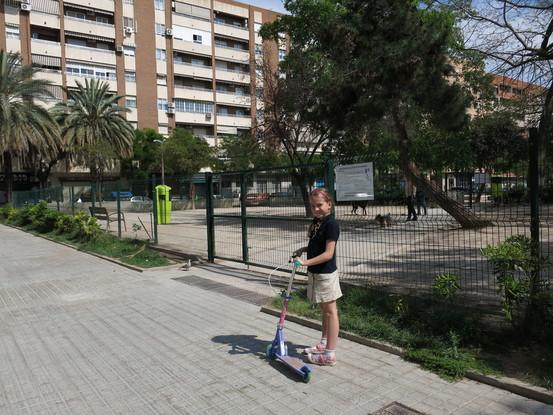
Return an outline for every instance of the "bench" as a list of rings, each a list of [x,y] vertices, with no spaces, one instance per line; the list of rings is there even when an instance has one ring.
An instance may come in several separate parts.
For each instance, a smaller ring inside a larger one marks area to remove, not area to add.
[[[117,216],[117,212],[110,212],[104,207],[94,207],[90,206],[89,208],[91,216],[99,220],[105,220],[107,224],[107,230],[110,226],[110,222],[117,222],[118,220]],[[123,211],[120,215],[123,222],[125,231],[127,231],[125,219]]]

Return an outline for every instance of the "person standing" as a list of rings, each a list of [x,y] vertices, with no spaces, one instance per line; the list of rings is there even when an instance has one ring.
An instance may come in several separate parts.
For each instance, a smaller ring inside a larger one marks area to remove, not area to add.
[[[417,209],[417,214],[421,216],[421,206],[423,209],[424,215],[427,215],[427,210],[425,193],[422,189],[418,189],[415,194],[415,198]]]
[[[339,281],[339,275],[336,263],[336,246],[339,236],[339,226],[337,222],[332,216],[332,199],[330,193],[325,189],[319,188],[312,191],[310,195],[310,203],[314,218],[309,230],[309,239],[308,246],[298,249],[294,254],[296,265],[307,266],[308,276],[308,282],[307,295],[311,302],[320,304],[322,315],[322,334],[320,342],[314,346],[303,350],[307,355],[307,360],[314,364],[332,366],[336,365],[336,348],[339,331],[339,320],[336,300],[342,296]],[[307,259],[300,259],[303,252],[307,252]]]

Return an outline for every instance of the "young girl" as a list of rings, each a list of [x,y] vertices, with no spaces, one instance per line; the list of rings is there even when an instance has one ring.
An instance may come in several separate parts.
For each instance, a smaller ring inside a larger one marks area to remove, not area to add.
[[[339,331],[339,321],[336,300],[342,296],[336,263],[335,250],[339,235],[339,226],[335,219],[331,216],[332,206],[331,196],[327,190],[319,188],[312,191],[310,195],[310,203],[314,218],[309,230],[309,239],[308,246],[301,248],[293,253],[298,257],[296,261],[303,266],[307,266],[308,276],[308,285],[307,294],[311,302],[320,304],[322,313],[322,337],[320,342],[315,346],[305,349],[309,361],[315,364],[332,366],[336,364],[335,350]],[[307,252],[307,259],[303,260],[299,258],[303,252]]]

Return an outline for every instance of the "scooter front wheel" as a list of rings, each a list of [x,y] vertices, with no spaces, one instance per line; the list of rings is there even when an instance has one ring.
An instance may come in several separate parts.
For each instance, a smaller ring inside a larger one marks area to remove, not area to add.
[[[273,345],[271,344],[269,344],[266,349],[266,355],[269,360],[273,360],[275,357],[275,355],[273,351]]]

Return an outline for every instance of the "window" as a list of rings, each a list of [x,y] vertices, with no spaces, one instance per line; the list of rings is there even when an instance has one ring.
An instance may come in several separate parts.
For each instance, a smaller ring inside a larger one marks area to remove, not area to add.
[[[202,42],[202,35],[193,34],[193,41],[194,43],[198,43],[201,44]]]
[[[167,85],[167,77],[164,75],[160,75],[158,74],[156,78],[157,80],[157,85]]]
[[[134,4],[134,0],[124,0],[124,3],[127,4]]]
[[[124,55],[129,56],[135,56],[135,47],[129,46],[123,45]]]
[[[236,87],[235,90],[235,95],[242,96],[244,95],[244,88],[242,87]]]
[[[123,26],[125,27],[129,27],[134,29],[134,19],[129,17],[123,17]]]
[[[165,10],[165,0],[154,0],[155,9],[158,10]]]
[[[66,10],[65,16],[71,17],[79,19],[86,20],[86,15],[85,13],[79,12],[72,10]]]
[[[245,111],[242,109],[236,109],[235,111],[235,115],[240,117],[244,117],[245,115]]]
[[[263,50],[262,45],[260,45],[256,44],[255,47],[255,55],[258,56],[262,56],[263,54]]]
[[[66,39],[66,43],[70,45],[85,47],[87,46],[87,43],[85,39],[67,37]]]
[[[129,108],[136,108],[137,104],[137,102],[136,97],[127,97],[126,100],[126,107]]]
[[[166,50],[162,49],[156,49],[156,59],[158,60],[165,61],[166,59]]]
[[[283,61],[285,58],[287,54],[287,53],[285,49],[279,49],[278,54],[279,58],[279,62]]]
[[[125,71],[125,80],[129,82],[136,82],[136,72],[132,71]]]
[[[20,38],[20,34],[19,27],[17,26],[10,26],[6,25],[6,38],[9,39],[9,38],[14,39],[18,39]]]
[[[213,112],[213,103],[209,102],[188,100],[182,99],[175,99],[175,108],[177,112],[181,112],[204,113],[209,113]]]
[[[106,80],[116,80],[116,72],[115,68],[98,66],[75,63],[68,62],[66,68],[66,73],[69,75],[85,77],[101,79]]]
[[[109,50],[113,50],[113,46],[108,43],[101,42],[97,42],[96,44],[96,48],[98,49]]]
[[[110,24],[110,22],[108,18],[103,16],[96,16],[96,22],[106,24]]]
[[[165,34],[165,24],[155,23],[155,32],[157,35],[164,36]]]
[[[221,115],[228,115],[228,109],[225,107],[218,107],[218,114]]]
[[[168,105],[168,103],[166,99],[160,99],[158,98],[157,102],[157,106],[158,110],[163,111],[167,111]]]

